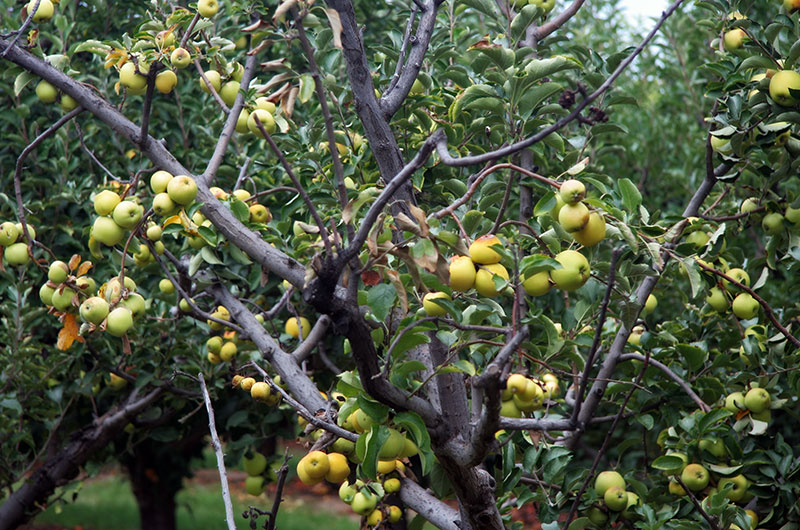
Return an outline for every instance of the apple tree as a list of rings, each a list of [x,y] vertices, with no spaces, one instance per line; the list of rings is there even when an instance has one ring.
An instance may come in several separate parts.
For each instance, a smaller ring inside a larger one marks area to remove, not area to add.
[[[3,373],[4,489],[0,528],[17,528],[66,484],[114,456],[126,461],[144,518],[161,496],[172,498],[188,468],[174,469],[162,492],[147,488],[178,454],[197,451],[208,428],[217,457],[227,524],[234,527],[225,466],[243,464],[248,492],[259,496],[267,481],[287,478],[276,442],[298,438],[308,451],[293,470],[306,485],[329,481],[368,527],[467,529],[522,528],[521,515],[533,510],[544,528],[630,527],[637,528],[797,528],[797,339],[800,200],[797,178],[800,32],[793,2],[675,1],[626,48],[615,2],[531,0],[283,1],[120,4],[32,0],[5,16],[0,48],[4,69],[3,225]],[[171,529],[169,517],[142,524]]]

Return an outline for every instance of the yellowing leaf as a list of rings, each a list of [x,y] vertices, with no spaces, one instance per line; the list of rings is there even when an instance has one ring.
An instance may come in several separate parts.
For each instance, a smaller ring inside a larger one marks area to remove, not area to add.
[[[70,348],[74,341],[84,342],[84,339],[78,335],[79,329],[76,320],[75,315],[71,313],[67,313],[63,319],[64,327],[59,332],[56,346],[59,350],[64,351]]]
[[[339,15],[337,11],[333,9],[326,9],[326,14],[329,20],[333,34],[333,38],[334,44],[337,48],[342,49],[343,47],[341,41],[342,26]]]

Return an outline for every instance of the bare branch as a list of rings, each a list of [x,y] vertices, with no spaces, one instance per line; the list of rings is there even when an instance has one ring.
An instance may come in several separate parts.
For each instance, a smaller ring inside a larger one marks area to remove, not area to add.
[[[585,0],[574,0],[572,4],[563,11],[546,23],[541,26],[534,28],[528,37],[529,43],[527,44],[534,46],[540,41],[556,31],[575,15],[585,2]]]
[[[653,359],[649,359],[649,364],[663,372],[681,387],[698,406],[703,412],[709,412],[710,408],[693,390],[690,385],[676,374],[668,367],[662,363]],[[645,356],[638,353],[628,353],[620,356],[620,363],[629,360],[645,361],[648,359]]]
[[[408,478],[401,478],[402,486],[400,492],[400,499],[406,504],[436,527],[442,530],[459,530],[462,528],[458,511],[444,503],[412,480]]]
[[[305,338],[301,344],[291,353],[296,359],[298,363],[302,362],[309,357],[315,346],[326,336],[331,319],[326,315],[322,315],[315,323],[311,330],[307,333]]]
[[[202,372],[198,372],[198,377],[209,419],[209,428],[212,440],[212,444],[216,457],[220,478],[223,499],[225,507],[227,525],[229,530],[236,530],[235,522],[227,475],[224,462],[224,456],[222,450],[222,446],[216,429],[214,412],[211,401]]]

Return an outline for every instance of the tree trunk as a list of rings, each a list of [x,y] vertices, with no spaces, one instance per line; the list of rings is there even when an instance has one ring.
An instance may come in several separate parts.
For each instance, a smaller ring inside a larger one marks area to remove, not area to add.
[[[131,458],[126,459],[125,464],[130,478],[132,490],[137,500],[140,516],[142,530],[176,530],[176,496],[181,487],[181,479],[174,480],[171,472],[163,474],[159,472],[169,465],[165,458],[159,458],[158,451],[154,450],[151,442],[144,442],[136,447]]]

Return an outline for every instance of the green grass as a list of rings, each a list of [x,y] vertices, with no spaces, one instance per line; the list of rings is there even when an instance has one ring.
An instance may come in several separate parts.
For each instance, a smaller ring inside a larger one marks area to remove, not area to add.
[[[140,530],[140,521],[136,503],[127,480],[119,476],[94,479],[83,484],[80,488],[76,502],[51,507],[36,518],[35,523],[50,523],[72,528],[79,525],[85,530]],[[224,508],[219,485],[197,485],[191,484],[179,493],[177,500],[178,507],[177,518],[179,530],[218,530],[225,527]],[[307,530],[316,526],[323,527],[327,530],[354,530],[358,528],[358,522],[338,514],[322,511],[319,503],[300,503],[285,495],[286,501],[279,511],[277,527],[283,530]],[[242,518],[241,514],[247,507],[248,500],[234,499],[234,510],[237,528],[249,529],[249,522]],[[271,508],[272,499],[262,497],[249,502],[265,512]],[[261,528],[265,520],[262,516],[258,521]],[[64,498],[71,498],[70,493]]]

